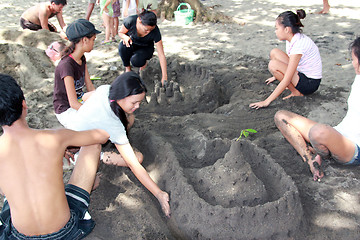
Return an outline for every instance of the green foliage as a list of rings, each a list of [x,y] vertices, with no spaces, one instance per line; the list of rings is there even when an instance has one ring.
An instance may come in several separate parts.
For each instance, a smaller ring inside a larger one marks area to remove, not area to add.
[[[238,141],[242,138],[243,135],[245,138],[249,136],[250,133],[257,133],[257,131],[253,129],[244,129],[242,130],[241,131],[240,136],[235,140]]]

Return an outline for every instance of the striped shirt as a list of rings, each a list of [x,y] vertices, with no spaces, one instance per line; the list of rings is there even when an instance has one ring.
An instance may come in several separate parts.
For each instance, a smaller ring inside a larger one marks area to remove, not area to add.
[[[300,33],[296,33],[290,41],[292,42],[286,41],[286,51],[289,57],[294,54],[301,54],[302,56],[298,65],[297,70],[298,71],[304,74],[309,78],[318,79],[322,79],[322,64],[319,49],[315,44],[309,37],[305,35]]]

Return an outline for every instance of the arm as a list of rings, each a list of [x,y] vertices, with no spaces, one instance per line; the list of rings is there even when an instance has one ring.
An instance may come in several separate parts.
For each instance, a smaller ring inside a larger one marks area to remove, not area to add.
[[[286,88],[290,84],[293,77],[295,73],[300,60],[302,56],[301,54],[293,54],[295,55],[290,55],[289,63],[283,78],[278,85],[267,99],[263,101],[255,103],[250,104],[250,107],[257,109],[258,109],[262,107],[266,107],[280,95]]]
[[[115,144],[118,150],[126,163],[137,178],[158,200],[159,201],[163,211],[167,217],[170,217],[170,213],[169,198],[168,194],[160,189],[157,185],[151,178],[147,172],[144,168],[139,162],[130,144],[129,143],[123,145]]]
[[[163,86],[164,84],[164,82],[167,81],[167,66],[166,57],[165,57],[163,45],[162,40],[158,41],[160,42],[155,43],[159,58],[161,68],[162,72],[162,78],[161,80]]]
[[[127,45],[126,46],[126,47],[130,47],[130,44],[132,44],[132,40],[131,40],[130,36],[127,35],[128,31],[128,30],[122,23],[122,25],[118,33],[119,37],[123,40],[123,44]]]
[[[58,142],[64,144],[65,148],[69,146],[84,146],[96,144],[104,144],[109,138],[110,137],[108,133],[104,130],[100,129],[96,129],[85,131],[75,131],[68,129],[57,129],[59,130],[55,130],[55,132],[59,138],[60,138]]]
[[[62,13],[62,9],[60,12],[56,14],[56,16],[60,26],[61,26],[61,30],[64,31],[65,31],[64,28],[66,25],[63,19]]]
[[[88,92],[96,90],[95,89],[95,88],[90,78],[89,71],[88,73],[87,63],[85,66],[85,85]]]
[[[112,1],[113,0],[107,0],[104,6],[103,11],[105,11],[107,14],[109,11],[107,8]]]
[[[66,90],[69,103],[71,108],[73,108],[77,110],[82,106],[82,104],[78,102],[75,88],[74,79],[74,78],[70,76],[66,76],[64,79],[65,85]]]
[[[46,29],[49,30],[48,24],[48,20],[50,15],[50,13],[48,13],[47,6],[41,5],[40,4],[39,16],[38,16],[42,29]]]
[[[128,16],[128,10],[130,3],[131,0],[126,0],[126,3],[123,10],[123,16],[126,17]]]

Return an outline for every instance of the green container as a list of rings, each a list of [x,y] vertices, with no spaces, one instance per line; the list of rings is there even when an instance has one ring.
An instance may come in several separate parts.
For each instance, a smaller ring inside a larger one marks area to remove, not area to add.
[[[187,3],[180,3],[177,9],[174,13],[175,18],[175,22],[181,25],[186,25],[193,21],[194,14],[194,10],[192,10],[190,5]],[[180,6],[184,6],[188,7],[184,9],[179,9],[182,7]]]

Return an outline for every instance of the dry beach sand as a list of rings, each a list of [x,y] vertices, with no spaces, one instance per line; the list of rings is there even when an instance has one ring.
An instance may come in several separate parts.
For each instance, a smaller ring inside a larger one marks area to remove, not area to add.
[[[360,169],[356,167],[344,167],[329,159],[324,162],[325,178],[320,182],[313,182],[310,172],[299,156],[279,133],[273,121],[274,113],[280,109],[290,110],[324,123],[336,125],[346,113],[346,100],[355,74],[351,64],[348,45],[360,32],[360,1],[350,1],[330,0],[330,14],[322,15],[314,14],[322,8],[322,1],[248,0],[206,0],[201,3],[233,18],[235,23],[204,23],[181,26],[172,21],[165,20],[159,23],[168,62],[169,80],[173,81],[173,87],[164,93],[156,87],[161,72],[156,55],[150,62],[144,74],[144,80],[148,85],[147,103],[143,104],[136,116],[137,120],[130,134],[133,145],[145,154],[144,166],[161,188],[170,193],[172,213],[170,220],[164,217],[155,198],[142,186],[129,169],[101,164],[102,179],[99,188],[91,194],[91,213],[97,224],[94,230],[87,238],[92,240],[135,239],[360,239],[360,202],[359,197]],[[20,13],[37,2],[8,0],[0,3],[0,72],[12,74],[23,87],[30,110],[28,120],[31,127],[40,128],[60,127],[53,113],[52,98],[54,67],[43,52],[46,46],[59,37],[46,31],[33,32],[21,30],[18,24]],[[323,78],[319,91],[310,96],[294,98],[284,101],[279,98],[266,109],[254,110],[248,107],[249,103],[264,99],[276,85],[265,86],[264,80],[270,76],[267,70],[268,54],[273,47],[285,48],[285,43],[277,40],[274,31],[274,20],[280,12],[302,8],[309,14],[303,21],[305,34],[311,37],[319,47],[323,62]],[[94,50],[87,57],[90,75],[102,78],[94,82],[97,86],[110,83],[123,70],[116,44],[104,46],[100,44],[104,37],[102,32],[97,38]],[[64,10],[64,20],[68,23],[85,15],[88,0],[70,0]],[[259,132],[239,141],[235,141],[242,129],[253,128]],[[103,31],[97,5],[90,20]],[[111,144],[106,144],[103,150],[113,151]],[[71,170],[65,169],[67,176]],[[58,26],[55,19],[51,21]]]

